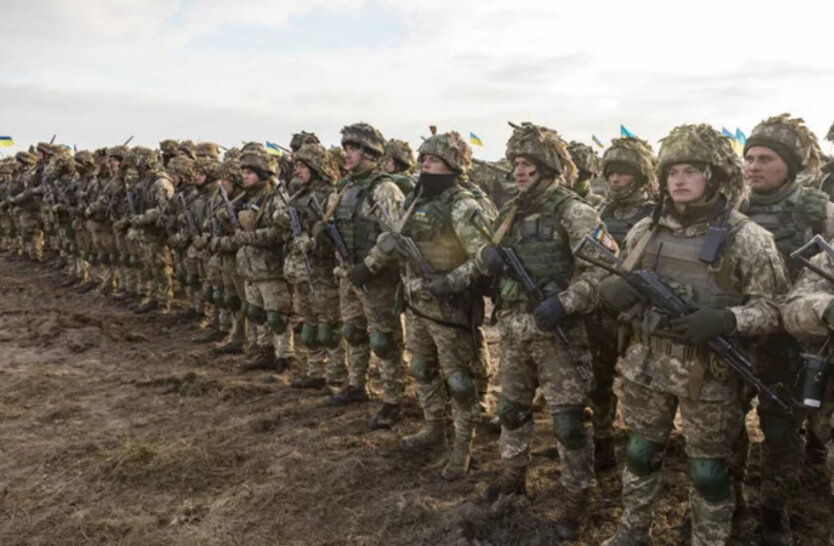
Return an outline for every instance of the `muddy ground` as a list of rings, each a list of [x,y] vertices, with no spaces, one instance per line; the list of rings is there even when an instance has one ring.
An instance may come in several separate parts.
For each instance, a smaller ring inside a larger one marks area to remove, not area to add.
[[[237,373],[237,357],[214,357],[208,346],[194,344],[195,324],[169,315],[136,316],[101,296],[58,287],[64,277],[40,265],[0,262],[0,545],[299,545],[303,544],[442,545],[557,544],[552,524],[559,510],[559,462],[551,458],[552,430],[544,415],[537,416],[534,461],[528,482],[529,499],[510,499],[488,508],[474,502],[475,493],[500,473],[496,436],[479,431],[471,474],[458,483],[446,483],[438,476],[444,462],[442,452],[413,457],[397,450],[398,436],[417,430],[421,413],[411,391],[406,420],[392,431],[369,432],[366,423],[379,401],[342,409],[325,408],[321,394],[288,388],[289,374]],[[669,446],[663,489],[653,528],[656,545],[687,544],[687,467],[679,436]],[[824,489],[806,486],[792,502],[792,521],[804,545],[821,546],[828,527]],[[597,544],[612,533],[619,511],[619,468],[601,474],[604,502],[577,544]],[[740,518],[735,545],[757,544],[757,462],[761,437],[753,430],[752,466],[747,479],[751,511]],[[621,447],[626,432],[618,431]]]

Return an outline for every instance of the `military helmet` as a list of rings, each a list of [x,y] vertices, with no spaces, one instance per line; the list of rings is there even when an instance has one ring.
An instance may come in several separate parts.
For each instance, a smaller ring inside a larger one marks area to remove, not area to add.
[[[220,150],[219,146],[215,143],[211,142],[202,142],[196,145],[196,158],[201,158],[205,157],[215,159],[219,158],[220,154]]]
[[[332,157],[324,147],[319,144],[308,143],[302,146],[295,152],[295,159],[304,163],[323,180],[331,183],[336,181],[340,177],[337,167],[334,165]]]
[[[237,158],[230,158],[232,159],[227,159],[220,165],[219,172],[219,179],[226,180],[237,186],[242,186],[242,171],[241,166]]]
[[[792,118],[787,113],[768,118],[757,125],[747,139],[744,149],[745,154],[751,147],[762,146],[773,150],[785,161],[792,175],[804,170],[809,170],[813,176],[818,176],[821,162],[821,152],[816,136],[805,124],[803,118]]]
[[[332,147],[327,151],[332,160],[334,166],[337,170],[340,177],[344,176],[346,172],[345,163],[345,153],[343,148],[339,147]]]
[[[177,151],[177,155],[184,155],[192,159],[196,159],[197,156],[196,151],[196,146],[193,141],[189,140],[184,140],[179,143]]]
[[[129,153],[129,148],[124,145],[116,145],[118,146],[113,146],[107,149],[107,157],[112,158],[114,157],[121,161],[125,160]]]
[[[718,191],[730,200],[735,200],[744,195],[746,189],[739,157],[733,150],[729,140],[707,124],[686,124],[674,128],[669,135],[662,139],[660,150],[658,154],[657,177],[660,182],[661,192],[667,192],[667,175],[669,167],[679,164],[703,164],[709,166],[711,171],[717,169],[723,175],[719,179]],[[708,175],[708,181],[713,179]]]
[[[826,136],[826,139],[831,142],[834,143],[834,123],[833,123],[828,132]]]
[[[645,140],[634,137],[621,137],[612,139],[610,147],[603,153],[602,166],[603,175],[607,176],[619,166],[625,166],[637,173],[643,186],[652,187],[656,186],[655,159],[651,145]]]
[[[241,151],[238,147],[233,147],[228,149],[224,152],[223,161],[231,160],[236,158],[240,156]]]
[[[195,163],[195,173],[206,174],[207,181],[213,181],[221,178],[221,163],[216,159],[203,156],[205,157],[198,157]]]
[[[193,180],[195,176],[195,161],[189,157],[184,155],[179,155],[172,158],[167,165],[168,172],[172,175],[179,175],[183,178]]]
[[[130,161],[137,169],[146,171],[158,167],[158,157],[156,153],[148,147],[136,146],[130,151]]]
[[[86,173],[92,171],[95,167],[96,162],[95,157],[90,151],[84,150],[74,153],[74,160],[77,170]]]
[[[177,141],[173,139],[165,139],[159,143],[159,148],[162,153],[168,155],[173,156],[177,155],[179,145]]]
[[[245,143],[241,151],[244,152],[248,151],[252,152],[267,153],[266,149],[263,143],[255,141]]]
[[[55,154],[60,146],[45,142],[39,142],[36,146],[36,151],[41,153],[44,157],[49,157]]]
[[[47,173],[56,178],[62,177],[66,175],[70,175],[75,174],[76,170],[75,163],[71,155],[63,154],[57,154],[52,157],[47,165],[46,170]]]
[[[558,132],[543,126],[538,126],[528,122],[523,122],[520,126],[510,123],[514,130],[507,144],[506,157],[512,163],[519,156],[530,158],[545,167],[563,175],[566,180],[571,181],[575,180],[577,169],[567,150],[567,145]]]
[[[273,157],[265,152],[247,151],[243,151],[239,159],[241,168],[248,168],[258,173],[259,177],[263,178],[269,175],[275,175],[277,167],[276,162]]]
[[[300,131],[302,132],[293,134],[290,143],[290,148],[293,152],[297,152],[300,148],[306,144],[320,144],[320,140],[318,138],[314,133],[309,133],[304,131]]]
[[[584,171],[591,176],[595,176],[599,174],[600,168],[600,159],[596,151],[590,146],[577,141],[570,141],[567,146],[568,152],[578,170]]]
[[[418,161],[422,161],[423,155],[433,155],[442,159],[451,169],[460,174],[467,172],[471,166],[471,158],[472,152],[470,147],[460,135],[459,133],[453,131],[451,132],[434,135],[424,140],[418,151]]]
[[[0,174],[13,174],[15,171],[15,158],[11,157],[0,160]]]
[[[411,170],[414,166],[414,154],[408,142],[396,139],[390,139],[385,146],[385,156],[393,159],[398,162],[403,166],[405,171]]]
[[[16,160],[23,165],[30,166],[36,164],[38,159],[37,155],[31,152],[25,151],[19,151],[15,156]]]
[[[349,143],[358,145],[378,156],[384,155],[385,141],[379,130],[364,122],[360,122],[343,127],[341,131],[342,137],[341,141],[342,147]]]

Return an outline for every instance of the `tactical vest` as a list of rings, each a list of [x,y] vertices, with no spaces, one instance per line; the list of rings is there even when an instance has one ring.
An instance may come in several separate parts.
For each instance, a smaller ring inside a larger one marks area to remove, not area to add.
[[[348,250],[357,262],[362,260],[374,245],[381,231],[375,218],[362,216],[361,209],[366,199],[370,200],[373,189],[378,182],[389,177],[383,174],[375,174],[359,183],[351,184],[341,197],[332,217],[343,239]]]
[[[318,208],[314,202],[314,196],[320,207],[326,202],[333,189],[331,185],[320,185],[322,186],[312,188],[306,187],[295,195],[289,204],[297,209],[302,228],[308,233],[312,233],[312,227],[320,218]],[[335,258],[332,249],[319,245],[312,253],[318,260]]]
[[[773,235],[777,249],[783,257],[791,279],[795,279],[801,269],[802,265],[789,258],[790,254],[804,244],[812,236],[810,225],[799,225],[794,211],[801,195],[802,188],[798,186],[785,198],[773,204],[755,204],[749,200],[745,214],[753,221],[768,231]]]
[[[437,273],[446,273],[458,267],[468,259],[468,254],[461,244],[453,227],[451,214],[454,202],[463,198],[472,198],[471,194],[459,186],[453,186],[430,201],[425,202],[416,206],[403,229],[403,235],[411,237],[414,241],[423,255]]]
[[[637,207],[634,214],[628,217],[620,219],[615,217],[614,212],[619,206],[613,201],[604,207],[601,213],[601,217],[609,233],[621,248],[623,246],[627,234],[631,229],[635,225],[641,220],[651,214],[656,204],[650,201],[646,201]]]

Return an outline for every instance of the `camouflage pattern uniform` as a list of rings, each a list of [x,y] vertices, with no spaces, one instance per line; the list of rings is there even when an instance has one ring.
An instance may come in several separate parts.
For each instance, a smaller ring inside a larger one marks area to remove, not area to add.
[[[148,294],[150,279],[153,274],[142,261],[143,243],[141,239],[141,229],[136,226],[131,225],[131,221],[144,211],[145,204],[142,199],[142,182],[139,175],[138,166],[145,156],[153,154],[148,148],[134,146],[120,166],[123,174],[125,212],[120,220],[113,225],[116,230],[116,241],[119,252],[117,267],[119,280],[114,297],[118,299],[121,294],[128,295],[134,294],[139,303],[134,309],[144,301]]]
[[[599,177],[600,171],[600,159],[595,150],[588,145],[575,141],[571,141],[567,146],[570,156],[577,168],[575,179],[570,185],[571,189],[586,201],[590,205],[598,209],[605,198],[591,191],[591,182]]]
[[[468,179],[485,193],[498,208],[502,207],[517,194],[517,187],[513,178],[511,167],[505,159],[494,162],[489,162],[472,158],[473,164],[468,174]]]
[[[16,160],[13,158],[8,158],[0,162],[0,251],[10,256],[17,256],[17,248],[16,243],[17,235],[11,211],[11,206],[10,198],[12,194],[13,180],[16,168]]]
[[[112,292],[115,280],[115,270],[114,263],[117,256],[114,223],[119,220],[126,205],[124,203],[124,187],[118,176],[118,171],[112,172],[112,164],[122,161],[127,154],[127,149],[123,146],[108,148],[100,161],[109,166],[107,170],[100,172],[96,182],[95,199],[87,208],[86,215],[88,219],[87,228],[91,231],[97,266],[94,272],[94,280],[98,282],[98,291],[104,294],[108,294]]]
[[[411,147],[406,141],[395,139],[390,139],[385,145],[385,152],[380,163],[404,195],[408,195],[414,189],[416,182],[412,174],[414,167],[414,156]]]
[[[622,413],[630,432],[623,478],[623,511],[616,535],[603,544],[615,546],[647,543],[653,504],[660,489],[663,449],[674,426],[676,410],[680,410],[693,484],[690,493],[693,546],[714,546],[728,543],[736,500],[728,473],[728,460],[744,422],[740,398],[741,380],[702,345],[689,345],[669,330],[669,320],[650,309],[633,321],[634,337],[619,366],[623,381]],[[668,198],[655,227],[652,218],[644,218],[627,235],[624,252],[627,256],[645,236],[649,241],[635,269],[652,269],[665,282],[702,311],[711,310],[733,319],[732,335],[748,337],[773,332],[780,326],[775,298],[787,290],[786,273],[770,233],[735,212],[730,213],[723,253],[712,265],[698,259],[708,225],[722,218],[745,188],[740,165],[728,141],[708,125],[682,125],[663,138],[658,160],[658,178],[665,188],[669,167],[681,164],[704,165],[707,187],[703,198],[687,205],[684,215],[677,212]],[[613,276],[602,283],[600,291],[604,298],[610,281],[624,282]]]
[[[90,273],[92,256],[94,251],[91,232],[87,229],[86,210],[93,197],[96,180],[97,168],[95,158],[91,152],[82,150],[75,153],[74,160],[79,177],[75,192],[76,204],[73,211],[73,229],[75,234],[78,251],[77,260],[77,269],[79,270],[81,286],[90,281],[92,277]]]
[[[43,161],[23,156],[27,152],[19,152],[18,157],[24,161],[30,161],[29,166],[22,169],[19,174],[19,183],[22,190],[11,199],[14,206],[13,212],[18,219],[18,228],[22,239],[23,255],[33,261],[42,261],[44,254],[44,220],[42,212],[42,197],[40,183],[43,167]]]

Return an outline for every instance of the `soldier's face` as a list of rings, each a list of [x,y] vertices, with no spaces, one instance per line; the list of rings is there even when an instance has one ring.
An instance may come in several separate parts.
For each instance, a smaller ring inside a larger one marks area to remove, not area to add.
[[[528,159],[522,156],[519,156],[514,159],[513,166],[513,175],[519,191],[524,192],[536,182],[540,179],[540,173],[538,173],[536,165]]]
[[[629,187],[634,181],[634,175],[630,174],[613,171],[607,176],[607,180],[612,190],[616,191],[619,190],[623,190]]]
[[[705,174],[693,166],[688,164],[678,164],[670,167],[667,177],[668,190],[672,200],[675,205],[684,205],[695,202],[700,199],[706,194],[707,182]]]
[[[233,193],[235,189],[235,185],[230,181],[226,179],[222,179],[218,182],[223,188],[225,192],[229,195],[233,194]]]
[[[745,156],[744,172],[749,181],[752,190],[758,192],[770,192],[780,187],[788,180],[789,168],[782,158],[771,149],[763,146],[754,146],[749,148]]]
[[[362,164],[363,160],[363,156],[361,148],[353,144],[348,143],[344,145],[345,157],[345,168],[352,172],[358,171]]]
[[[245,188],[251,187],[257,185],[259,181],[257,174],[253,171],[247,168],[242,168],[242,181]]]
[[[387,157],[384,164],[384,168],[385,172],[390,174],[395,173],[397,168],[395,160],[391,157]]]
[[[311,178],[311,172],[308,166],[302,161],[296,161],[295,166],[295,173],[298,178],[301,182],[305,184],[309,182]]]
[[[425,154],[422,158],[421,165],[421,172],[427,174],[452,174],[453,172],[445,162],[440,157],[429,154]]]
[[[112,173],[117,173],[119,169],[121,161],[114,157],[111,157],[109,160],[110,168]]]
[[[206,175],[207,174],[198,172],[197,174],[196,172],[195,180],[198,185],[201,185],[205,183],[207,179]]]

